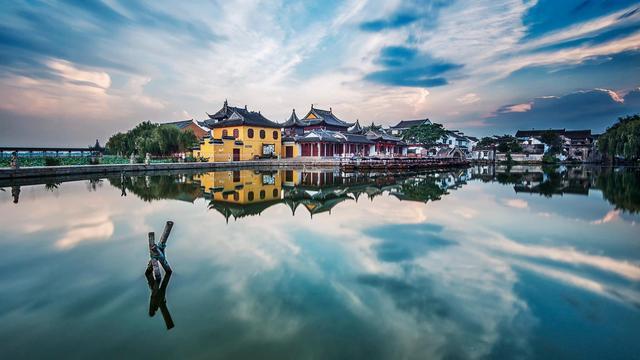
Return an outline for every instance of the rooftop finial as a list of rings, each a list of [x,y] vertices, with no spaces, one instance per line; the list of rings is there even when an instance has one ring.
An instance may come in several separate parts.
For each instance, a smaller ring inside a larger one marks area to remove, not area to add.
[[[313,102],[311,105],[311,108],[313,111],[314,107]]]
[[[332,113],[332,107],[330,107],[330,113]]]
[[[294,115],[295,113],[295,109],[294,107],[292,112],[293,112]]]
[[[247,107],[246,103],[244,106],[245,111],[246,110],[248,110]]]
[[[228,108],[228,103],[226,98],[223,105],[223,109],[225,113],[227,112]]]

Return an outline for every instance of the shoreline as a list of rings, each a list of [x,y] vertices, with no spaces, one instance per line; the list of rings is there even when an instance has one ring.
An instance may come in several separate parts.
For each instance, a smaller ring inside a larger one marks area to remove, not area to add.
[[[319,159],[300,159],[290,160],[280,159],[225,162],[160,163],[142,164],[75,165],[26,167],[16,169],[8,168],[0,168],[0,180],[6,180],[37,177],[56,177],[74,175],[84,175],[138,172],[147,172],[173,170],[224,170],[249,168],[262,169],[295,168],[341,168],[351,170],[377,169],[379,167],[364,167],[370,162],[356,163],[351,161],[347,162],[342,159]],[[400,159],[374,160],[376,164],[383,164],[389,169],[401,169],[397,164],[412,164],[411,168],[434,169],[445,167],[456,167],[464,165],[458,161],[451,160],[429,163],[418,163],[412,158]],[[466,161],[465,166],[470,165]]]

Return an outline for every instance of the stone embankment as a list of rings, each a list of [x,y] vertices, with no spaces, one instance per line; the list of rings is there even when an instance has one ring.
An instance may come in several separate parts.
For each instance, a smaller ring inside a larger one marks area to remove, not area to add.
[[[0,179],[29,178],[27,177],[63,176],[87,174],[103,174],[129,172],[141,172],[175,170],[218,170],[252,168],[258,169],[265,168],[271,169],[276,168],[341,168],[347,171],[354,170],[368,170],[391,169],[397,170],[408,169],[433,169],[469,165],[465,160],[445,159],[436,160],[432,159],[402,158],[376,159],[347,159],[325,158],[297,158],[230,162],[210,162],[174,163],[90,165],[58,166],[11,168],[0,168]]]

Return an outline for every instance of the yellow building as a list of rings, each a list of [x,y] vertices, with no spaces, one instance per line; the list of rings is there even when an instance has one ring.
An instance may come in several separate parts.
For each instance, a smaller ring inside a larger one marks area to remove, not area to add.
[[[278,158],[281,154],[281,125],[267,119],[258,112],[249,111],[245,108],[230,107],[225,100],[223,107],[216,114],[209,115],[210,119],[205,121],[205,125],[211,129],[211,136],[200,143],[200,147],[194,150],[194,157],[205,157],[211,162],[252,160],[262,158]]]

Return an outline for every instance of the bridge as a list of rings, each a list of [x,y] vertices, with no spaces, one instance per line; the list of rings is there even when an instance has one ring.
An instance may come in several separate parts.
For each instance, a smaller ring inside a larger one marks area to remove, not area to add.
[[[60,156],[88,156],[94,154],[103,154],[105,150],[103,147],[96,146],[88,147],[24,147],[18,146],[14,147],[6,146],[2,146],[0,149],[0,158],[11,156],[13,152],[17,152],[19,157],[53,156],[57,157]]]

